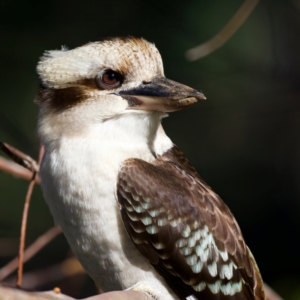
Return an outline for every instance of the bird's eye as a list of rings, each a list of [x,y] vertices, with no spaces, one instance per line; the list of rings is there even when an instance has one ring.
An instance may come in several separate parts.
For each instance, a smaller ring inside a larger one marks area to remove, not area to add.
[[[99,88],[104,89],[111,89],[119,87],[122,83],[123,79],[122,75],[112,70],[107,70],[99,77],[98,77],[95,79],[97,84]]]

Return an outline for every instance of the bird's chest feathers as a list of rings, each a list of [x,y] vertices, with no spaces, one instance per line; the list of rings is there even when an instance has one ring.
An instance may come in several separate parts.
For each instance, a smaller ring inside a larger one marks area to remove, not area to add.
[[[148,119],[143,114],[144,122],[136,124],[126,117],[116,122],[105,122],[93,127],[82,135],[61,138],[54,147],[46,147],[46,153],[44,157],[41,169],[42,184],[44,195],[56,222],[61,226],[68,240],[76,254],[99,257],[100,252],[105,253],[109,249],[118,251],[122,243],[121,239],[126,235],[120,218],[119,209],[116,198],[116,181],[119,168],[123,161],[128,158],[135,157],[150,161],[155,159],[153,155],[153,142],[155,138],[155,132],[150,131],[156,130],[160,122],[159,116],[153,121]],[[156,123],[151,125],[151,121]]]

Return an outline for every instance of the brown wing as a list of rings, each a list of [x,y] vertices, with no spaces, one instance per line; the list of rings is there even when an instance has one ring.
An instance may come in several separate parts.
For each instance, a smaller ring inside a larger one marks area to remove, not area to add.
[[[182,164],[183,159],[174,163],[166,156],[160,156],[152,165],[139,159],[130,159],[125,161],[119,173],[117,186],[118,200],[121,206],[122,219],[129,235],[139,251],[147,258],[154,267],[164,278],[181,300],[193,295],[199,299],[264,299],[261,280],[257,267],[244,241],[240,230],[234,218],[226,205],[198,176],[195,170],[188,164]]]

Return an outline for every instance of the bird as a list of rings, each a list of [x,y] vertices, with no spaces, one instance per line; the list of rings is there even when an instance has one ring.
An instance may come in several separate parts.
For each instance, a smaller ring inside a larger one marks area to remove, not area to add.
[[[200,176],[181,151],[166,134],[162,126],[162,121],[169,113],[189,107],[199,101],[206,99],[203,93],[165,77],[161,55],[154,44],[144,39],[129,36],[108,38],[97,42],[92,42],[70,50],[63,46],[60,50],[46,51],[38,63],[37,70],[40,80],[40,86],[36,100],[39,106],[38,123],[38,133],[45,150],[40,169],[41,184],[44,197],[56,224],[60,225],[72,250],[84,268],[102,291],[109,291],[130,289],[140,291],[155,299],[201,299],[218,300],[265,299],[263,283],[258,267],[252,254],[245,242],[238,224],[228,207]]]

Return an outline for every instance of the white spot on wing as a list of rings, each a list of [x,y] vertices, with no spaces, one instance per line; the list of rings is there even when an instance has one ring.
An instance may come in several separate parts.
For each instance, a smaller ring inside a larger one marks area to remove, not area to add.
[[[203,249],[199,244],[195,249],[196,253],[199,257],[202,262],[206,262],[208,258],[209,253],[209,249]]]
[[[188,300],[197,300],[199,299],[192,295],[190,296],[189,296],[185,299]]]
[[[150,217],[154,217],[153,218],[158,216],[160,212],[159,210],[149,210],[148,213],[152,216]]]
[[[135,237],[133,234],[131,237],[135,244],[143,244],[144,243],[143,239],[139,239],[139,237]]]
[[[201,234],[200,230],[197,230],[193,232],[192,237],[197,241],[200,239],[201,235]]]
[[[135,205],[133,202],[132,204],[133,208],[137,213],[141,213],[145,211],[145,210],[142,206],[138,205]]]
[[[196,264],[197,260],[197,256],[194,254],[192,255],[187,257],[186,259],[186,263],[191,266],[195,264]]]
[[[148,209],[152,207],[152,203],[146,202],[141,202],[141,206],[145,209]]]
[[[228,252],[226,251],[219,251],[219,253],[224,261],[227,261],[228,259]]]
[[[214,282],[216,283],[210,284],[207,285],[213,294],[217,294],[220,290],[221,282],[219,279],[218,281]]]
[[[179,226],[178,225],[181,221],[180,217],[179,219],[171,220],[169,224],[173,227]]]
[[[158,231],[158,227],[155,225],[150,225],[152,226],[148,226],[147,225],[146,230],[149,234],[156,234]]]
[[[193,272],[193,273],[197,274],[200,273],[203,267],[203,263],[200,261],[197,262],[197,263],[192,266],[191,267],[191,268]]]
[[[152,219],[150,217],[146,216],[147,217],[143,217],[140,219],[142,223],[146,226],[152,224]]]
[[[189,237],[191,238],[188,238],[188,246],[190,247],[194,247],[196,243],[196,241],[193,237]]]
[[[127,214],[129,218],[133,221],[138,221],[139,219],[139,217],[135,214],[137,213],[132,213],[128,212]]]
[[[209,234],[205,236],[201,241],[201,246],[203,249],[207,248],[207,246],[213,243],[213,238],[212,234]]]
[[[174,219],[174,216],[170,213],[169,212],[167,216],[168,220],[169,221],[170,221]]]
[[[206,237],[209,231],[207,226],[203,226],[205,227],[201,230],[200,231],[201,236],[204,238]]]
[[[186,238],[189,237],[189,236],[191,232],[190,226],[188,225],[187,224],[183,230],[182,229],[181,235]]]
[[[157,249],[163,249],[165,247],[163,243],[158,243],[152,242],[152,245]]]
[[[204,290],[206,286],[206,283],[205,282],[201,282],[196,285],[194,285],[192,286],[195,291],[199,292]]]
[[[187,245],[187,240],[183,238],[182,238],[178,240],[177,240],[175,245],[177,246],[175,247],[181,248]]]
[[[184,247],[180,249],[181,254],[185,256],[190,255],[192,251],[192,249],[188,247]]]
[[[241,291],[242,289],[242,283],[241,281],[237,283],[227,282],[229,283],[225,284],[220,286],[220,288],[223,294],[226,295],[231,295],[231,296]]]
[[[199,228],[199,224],[198,221],[195,220],[191,226],[191,227],[193,230],[197,230]]]
[[[167,224],[168,223],[166,218],[158,218],[157,221],[158,226],[163,226]]]
[[[217,266],[216,262],[211,263],[213,264],[207,266],[209,272],[212,277],[215,277],[217,274]]]
[[[124,205],[127,211],[132,212],[134,211],[132,207],[133,206],[131,206],[126,202],[125,201]]]
[[[152,199],[149,197],[145,197],[142,199],[146,202],[152,202]]]
[[[131,193],[131,190],[126,187],[127,186],[122,186],[125,192]]]
[[[133,194],[132,192],[132,197],[135,201],[140,202],[140,198],[139,195]]]
[[[220,278],[223,279],[227,278],[228,280],[232,278],[233,274],[233,264],[231,261],[229,265],[222,265],[222,267],[220,273]]]

